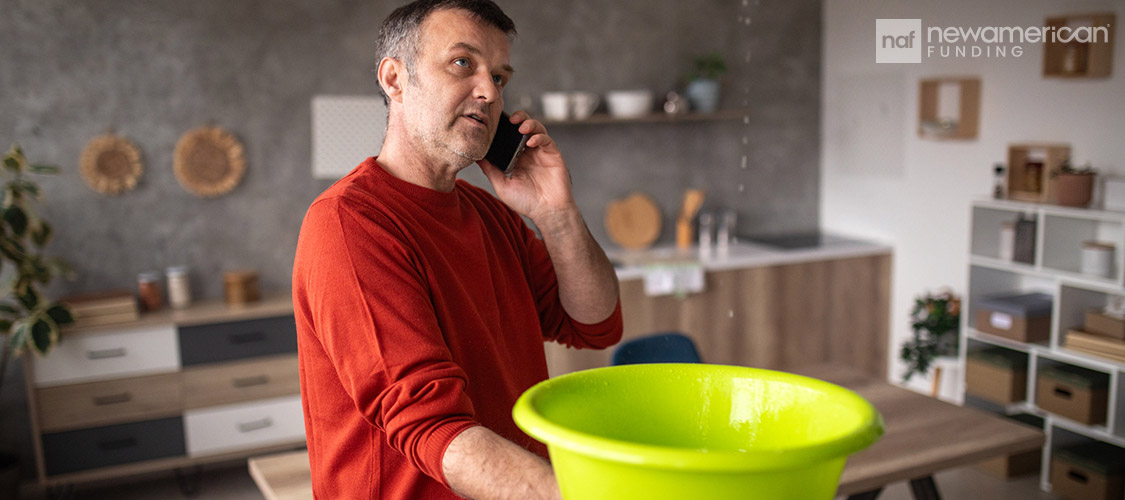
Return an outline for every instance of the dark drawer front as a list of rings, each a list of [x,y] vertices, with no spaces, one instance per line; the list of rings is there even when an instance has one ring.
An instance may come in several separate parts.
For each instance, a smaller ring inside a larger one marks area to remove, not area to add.
[[[185,455],[184,425],[182,416],[57,433],[43,434],[42,441],[47,475],[55,475],[97,468],[161,458]]]
[[[178,328],[182,365],[187,366],[288,353],[297,352],[296,328],[293,316],[279,317]]]

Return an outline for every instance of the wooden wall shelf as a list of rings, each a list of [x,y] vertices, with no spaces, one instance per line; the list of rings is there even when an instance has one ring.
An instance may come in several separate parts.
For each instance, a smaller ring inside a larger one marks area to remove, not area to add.
[[[1059,78],[1103,78],[1111,76],[1112,72],[1114,37],[1116,15],[1111,13],[1072,15],[1047,18],[1044,25],[1050,28],[1077,27],[1107,28],[1108,38],[1104,41],[1101,35],[1095,35],[1095,39],[1088,42],[1072,41],[1066,43],[1048,38],[1044,44],[1044,56],[1043,73],[1044,77]]]
[[[939,77],[921,80],[919,92],[919,116],[918,133],[921,138],[944,140],[958,140],[975,139],[978,133],[979,125],[981,90],[981,79],[974,77]],[[952,107],[957,109],[957,116],[942,116],[952,114],[948,111],[942,112],[943,108],[951,108],[948,104],[944,107],[941,102],[942,86],[957,86],[958,103]]]
[[[750,115],[750,109],[732,109],[730,110],[720,110],[713,113],[689,113],[681,115],[673,115],[661,112],[649,114],[637,117],[625,118],[614,117],[606,113],[598,113],[582,120],[541,120],[545,125],[552,126],[623,124],[628,123],[668,123],[691,122],[723,121],[746,120]]]
[[[1019,201],[1038,202],[1051,202],[1054,195],[1054,176],[1061,169],[1062,163],[1070,157],[1070,145],[1047,143],[1030,143],[1028,144],[1013,144],[1009,146],[1007,183],[1008,187],[1008,198]]]

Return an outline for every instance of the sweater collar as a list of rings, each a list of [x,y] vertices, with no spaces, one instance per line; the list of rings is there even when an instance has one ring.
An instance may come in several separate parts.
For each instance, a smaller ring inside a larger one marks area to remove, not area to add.
[[[425,206],[440,207],[451,207],[456,206],[460,197],[459,192],[461,188],[459,179],[453,191],[449,192],[438,191],[411,183],[394,176],[385,170],[378,162],[376,157],[371,157],[366,160],[364,165],[365,169],[372,172],[376,181],[387,185],[397,192]]]

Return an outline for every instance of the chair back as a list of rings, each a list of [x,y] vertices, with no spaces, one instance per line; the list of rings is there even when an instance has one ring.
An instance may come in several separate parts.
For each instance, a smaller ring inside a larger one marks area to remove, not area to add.
[[[703,363],[692,339],[681,333],[674,332],[655,334],[630,340],[618,346],[615,350],[612,357],[612,365],[618,365],[652,363]]]

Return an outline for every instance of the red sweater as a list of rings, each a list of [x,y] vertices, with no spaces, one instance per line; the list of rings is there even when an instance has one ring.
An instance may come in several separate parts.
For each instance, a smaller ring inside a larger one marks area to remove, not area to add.
[[[459,180],[453,192],[438,192],[394,178],[370,158],[319,196],[309,208],[301,228],[294,265],[293,294],[298,336],[301,387],[314,494],[319,499],[453,499],[441,469],[446,446],[460,432],[477,423],[545,457],[545,447],[522,433],[512,422],[511,409],[518,395],[548,375],[542,341],[551,340],[576,347],[604,348],[619,341],[622,330],[620,304],[608,319],[594,326],[577,323],[566,314],[559,301],[556,277],[546,248],[517,214],[485,191]]]

